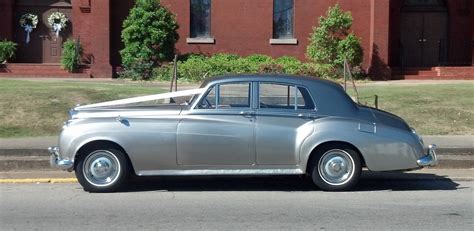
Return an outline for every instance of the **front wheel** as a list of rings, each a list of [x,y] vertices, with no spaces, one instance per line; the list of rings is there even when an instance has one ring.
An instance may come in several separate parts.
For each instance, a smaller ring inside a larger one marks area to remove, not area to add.
[[[124,153],[119,150],[112,148],[105,148],[103,149],[97,149],[85,152],[87,153],[80,158],[79,157],[75,173],[79,182],[83,187],[85,191],[94,192],[108,192],[115,191],[127,178],[129,171],[128,163]]]
[[[361,163],[359,156],[354,150],[342,144],[339,148],[337,145],[332,145],[321,150],[317,153],[317,158],[314,158],[312,165],[313,167],[311,175],[314,183],[321,189],[327,191],[341,191],[350,189],[356,184],[360,176],[362,170]]]

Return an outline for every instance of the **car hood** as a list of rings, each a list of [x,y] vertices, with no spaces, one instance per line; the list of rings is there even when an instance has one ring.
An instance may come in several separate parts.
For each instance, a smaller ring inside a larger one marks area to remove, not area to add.
[[[140,106],[133,106],[99,107],[95,108],[79,109],[75,108],[71,109],[70,114],[71,119],[97,118],[118,117],[139,117],[148,116],[179,115],[183,109],[181,105],[168,104],[166,105]]]
[[[370,107],[364,106],[359,106],[360,110],[366,113],[370,113],[373,117],[376,123],[380,123],[388,126],[395,127],[400,129],[409,131],[411,130],[407,123],[401,118],[400,117],[388,112],[378,109]]]

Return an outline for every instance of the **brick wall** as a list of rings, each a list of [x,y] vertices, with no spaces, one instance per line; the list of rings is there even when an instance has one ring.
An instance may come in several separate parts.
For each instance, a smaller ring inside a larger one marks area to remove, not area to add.
[[[379,45],[379,54],[385,62],[388,56],[387,43],[382,40],[388,39],[388,33],[383,32],[379,33],[377,29],[383,27],[387,28],[388,15],[384,21],[374,20],[374,24],[378,27],[373,35],[377,38],[371,40],[370,22],[372,12],[385,12],[381,8],[386,7],[388,0],[376,0],[384,3],[377,4],[371,12],[371,7],[372,1],[334,0],[319,1],[309,0],[295,0],[295,22],[294,33],[298,41],[298,45],[270,45],[269,40],[272,36],[273,0],[247,0],[213,1],[211,12],[211,33],[215,40],[215,44],[187,44],[186,39],[189,35],[190,8],[188,0],[162,0],[161,3],[177,15],[177,20],[180,26],[179,33],[181,37],[177,44],[177,49],[182,53],[195,53],[212,54],[220,52],[235,53],[242,55],[248,55],[256,53],[266,54],[276,57],[287,55],[295,56],[301,59],[305,59],[305,53],[309,35],[312,31],[312,27],[317,25],[319,16],[324,15],[329,7],[338,2],[343,10],[352,12],[354,20],[352,29],[356,35],[362,38],[362,45],[364,49],[364,67],[369,67],[371,54],[371,43],[383,42]],[[377,13],[376,17],[381,16]]]

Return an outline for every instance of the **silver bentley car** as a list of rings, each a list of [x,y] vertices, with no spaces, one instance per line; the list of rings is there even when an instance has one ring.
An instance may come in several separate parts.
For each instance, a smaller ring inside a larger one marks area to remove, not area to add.
[[[416,169],[437,164],[435,151],[436,145],[425,146],[421,137],[402,119],[392,114],[377,109],[359,105],[350,98],[339,84],[313,77],[273,75],[239,75],[212,78],[204,83],[201,88],[132,98],[75,107],[70,112],[70,118],[65,124],[59,138],[59,147],[49,147],[52,166],[65,170],[74,171],[79,182],[86,191],[97,192],[113,191],[125,183],[129,175],[146,176],[240,175],[309,175],[320,189],[331,191],[351,189],[357,182],[364,166],[371,171],[382,171]]]

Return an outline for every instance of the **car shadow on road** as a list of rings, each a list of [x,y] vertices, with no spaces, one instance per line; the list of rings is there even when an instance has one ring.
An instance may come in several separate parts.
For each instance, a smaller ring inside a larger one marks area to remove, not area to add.
[[[197,177],[139,177],[135,178],[124,187],[120,192],[153,191],[280,191],[284,192],[299,191],[321,191],[312,182],[309,177],[291,176],[275,176],[243,177],[221,176],[211,177],[207,176]],[[459,184],[444,176],[439,176],[434,174],[418,173],[405,173],[399,172],[373,173],[364,171],[359,182],[352,191],[378,191],[382,190],[401,191],[413,191],[420,190],[424,191],[435,190],[458,190]]]
[[[360,181],[354,189],[354,191],[376,191],[380,190],[403,191],[419,191],[442,190],[454,190],[461,189],[458,183],[447,177],[434,174],[426,173],[402,172],[401,171],[385,172],[376,172],[364,171]]]

